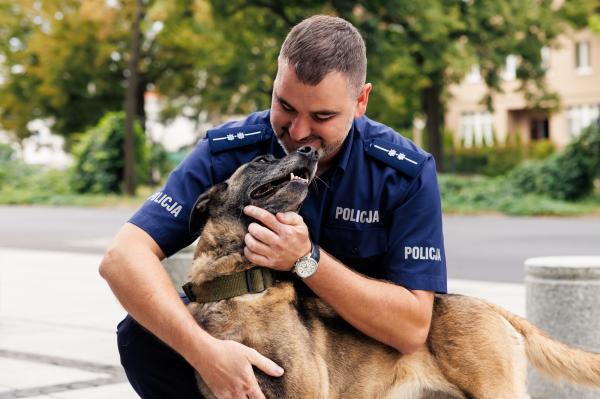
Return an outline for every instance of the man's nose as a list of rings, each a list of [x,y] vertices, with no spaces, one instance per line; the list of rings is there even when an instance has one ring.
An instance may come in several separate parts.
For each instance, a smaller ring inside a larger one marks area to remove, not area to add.
[[[310,124],[306,120],[305,118],[299,117],[297,116],[292,122],[289,128],[289,133],[291,138],[296,142],[300,142],[310,136],[311,134]]]

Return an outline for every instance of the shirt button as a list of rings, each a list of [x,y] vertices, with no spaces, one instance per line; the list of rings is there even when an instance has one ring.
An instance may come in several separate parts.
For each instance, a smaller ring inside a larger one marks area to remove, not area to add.
[[[353,253],[351,254],[358,255],[359,251],[358,247],[353,247],[351,251]]]

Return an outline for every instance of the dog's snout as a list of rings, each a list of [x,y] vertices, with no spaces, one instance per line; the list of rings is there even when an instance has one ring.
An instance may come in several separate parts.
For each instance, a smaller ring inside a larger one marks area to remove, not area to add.
[[[300,148],[296,151],[298,152],[305,155],[309,157],[313,157],[314,158],[318,157],[318,153],[316,149],[314,147],[310,146],[304,146]]]

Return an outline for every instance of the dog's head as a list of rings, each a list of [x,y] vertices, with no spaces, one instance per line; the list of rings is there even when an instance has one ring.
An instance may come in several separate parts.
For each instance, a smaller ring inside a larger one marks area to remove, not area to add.
[[[281,159],[277,159],[271,155],[259,156],[250,162],[239,167],[228,180],[215,186],[208,190],[199,197],[194,207],[190,220],[190,231],[195,234],[202,228],[208,218],[215,220],[221,218],[225,219],[234,218],[247,222],[242,209],[248,205],[255,205],[273,213],[297,210],[307,194],[309,185],[316,172],[318,157],[317,150],[309,146],[305,146]]]

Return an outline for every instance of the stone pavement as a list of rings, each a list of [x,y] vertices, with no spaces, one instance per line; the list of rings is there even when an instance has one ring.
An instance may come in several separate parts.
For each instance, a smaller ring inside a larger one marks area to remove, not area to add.
[[[128,384],[120,365],[116,342],[115,326],[126,315],[97,271],[101,256],[60,252],[21,250],[0,248],[0,399],[24,397],[35,399],[98,399],[113,398],[126,399],[138,397]],[[468,294],[488,299],[519,315],[525,315],[525,296],[524,285],[457,280],[449,280],[449,288],[451,292]]]

